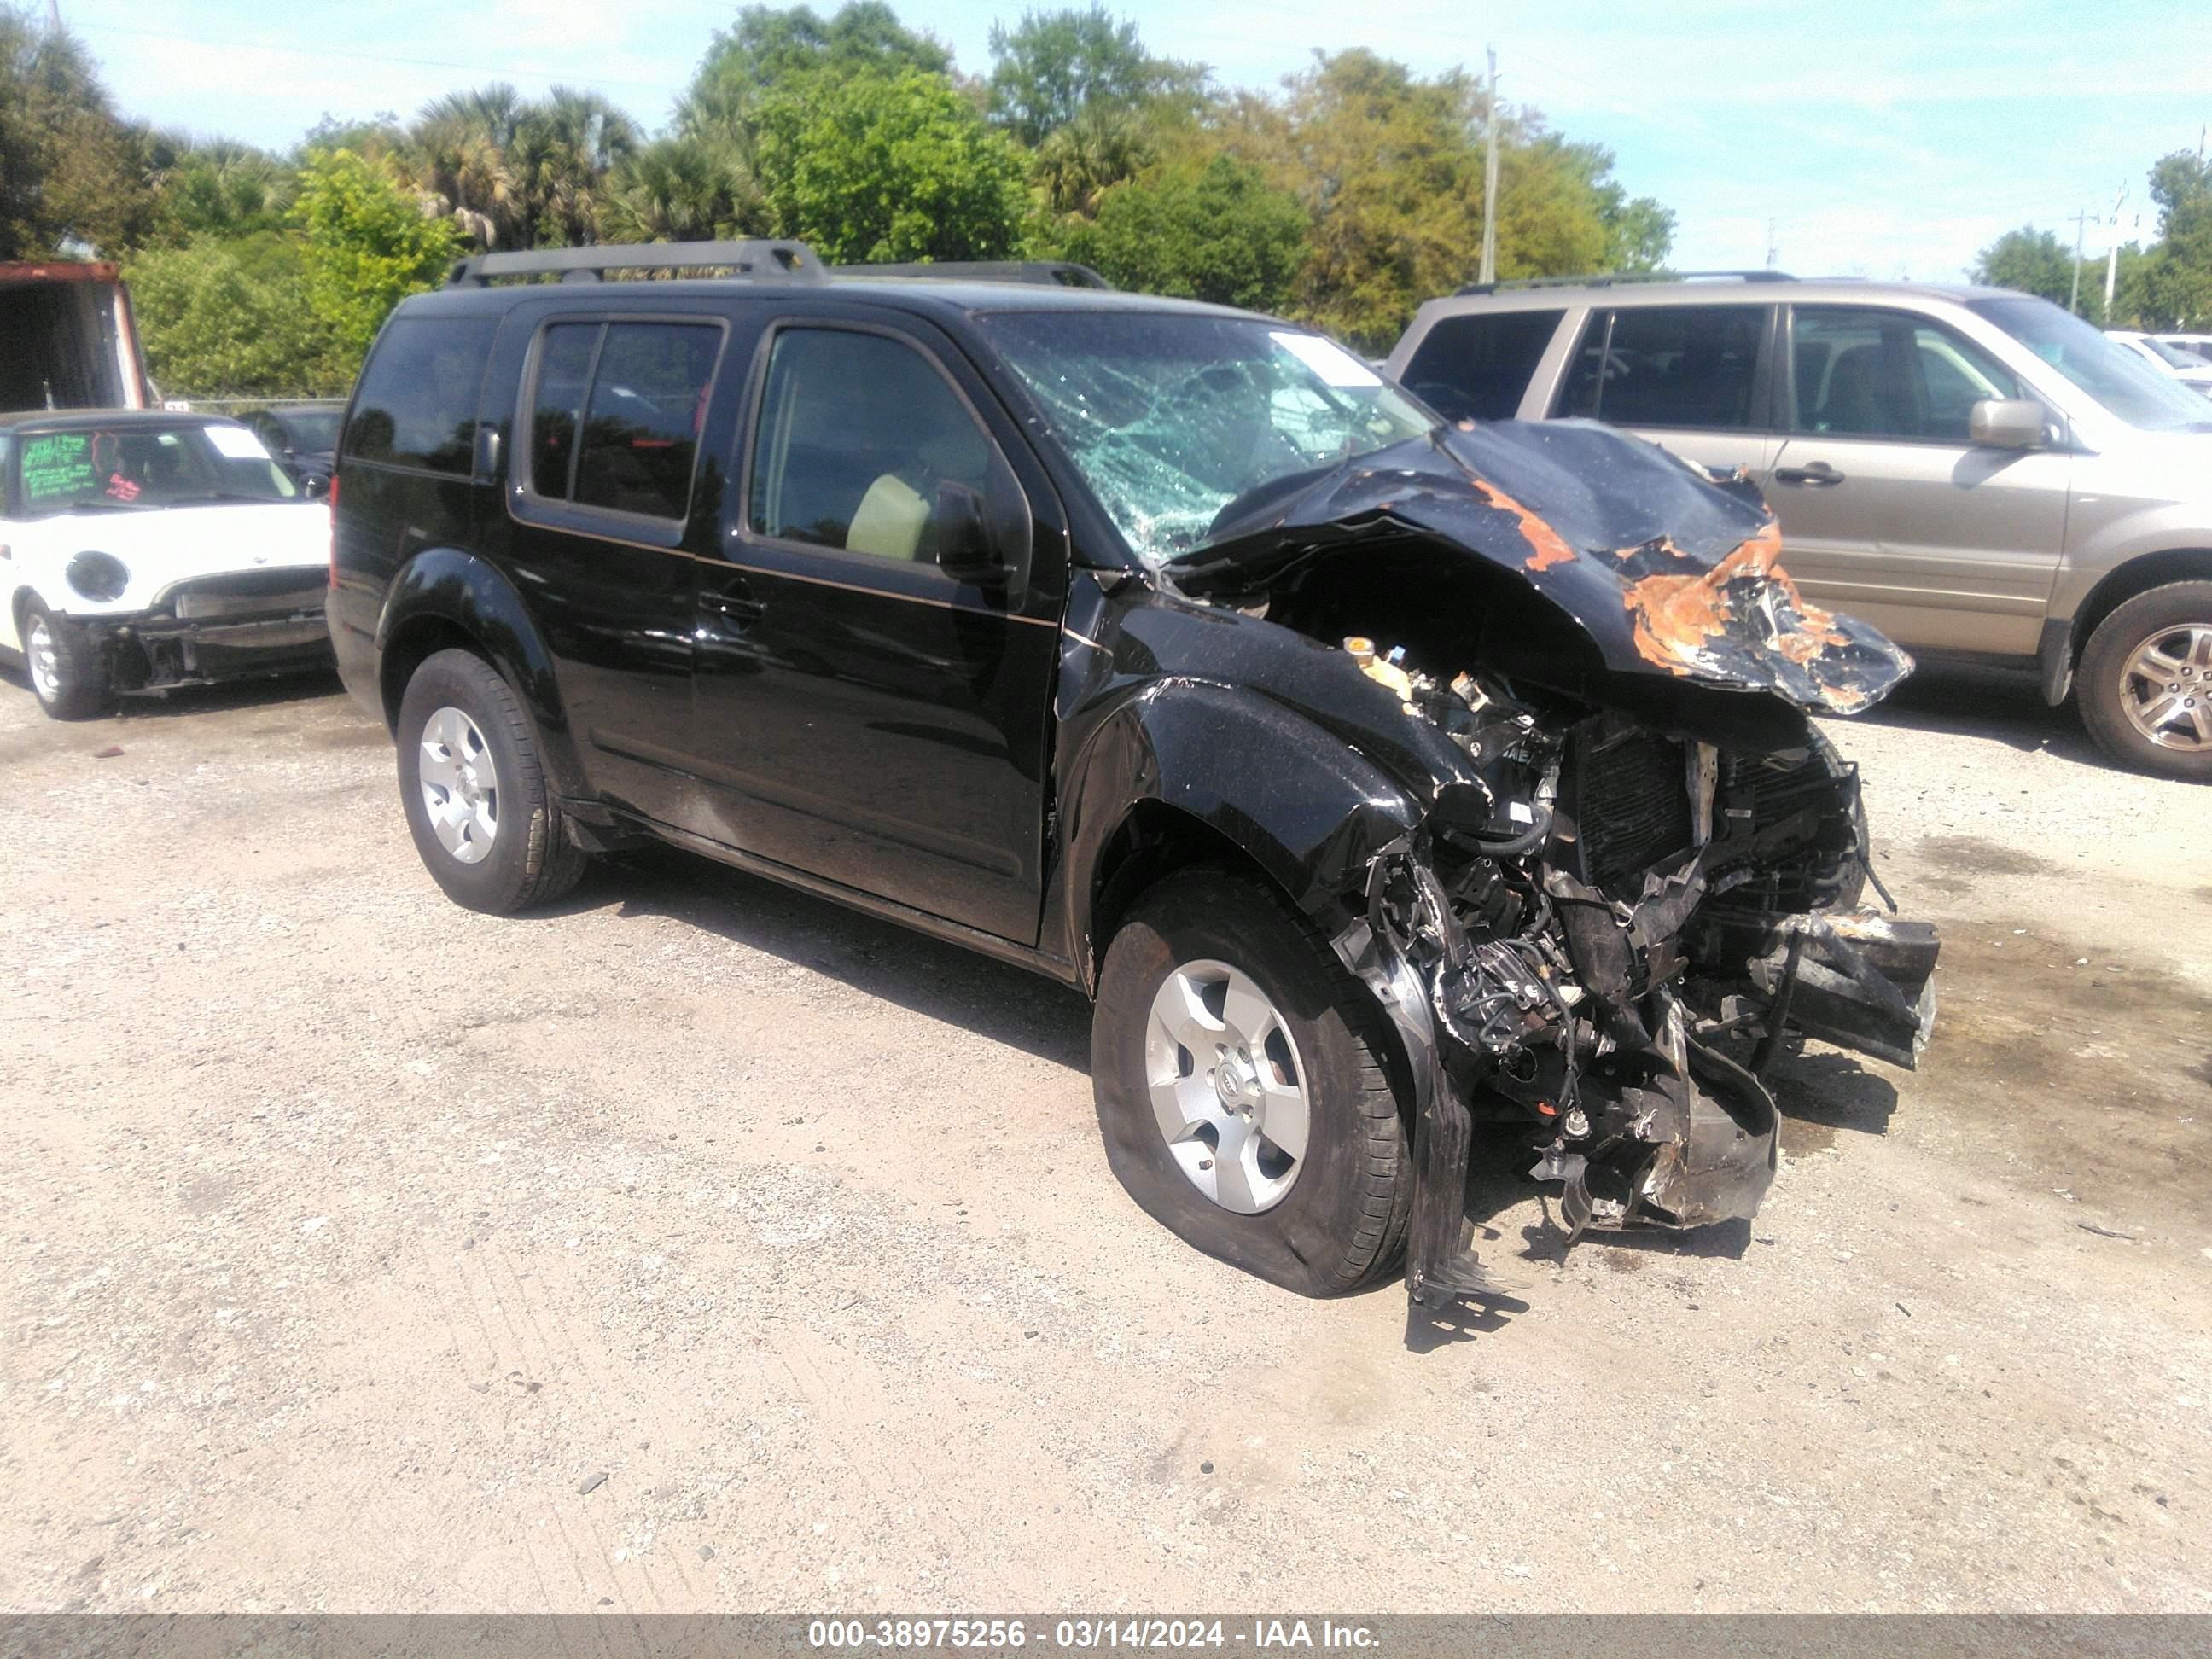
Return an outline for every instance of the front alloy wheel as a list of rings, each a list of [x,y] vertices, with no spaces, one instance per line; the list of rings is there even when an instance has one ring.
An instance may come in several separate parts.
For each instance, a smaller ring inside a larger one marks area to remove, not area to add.
[[[1170,1157],[1200,1193],[1222,1208],[1241,1214],[1258,1214],[1283,1200],[1296,1182],[1307,1146],[1311,1113],[1295,1042],[1283,1016],[1249,976],[1225,963],[1200,958],[1170,971],[1154,997],[1146,1040],[1150,1101]]]
[[[1328,1296],[1352,1291],[1389,1273],[1401,1248],[1413,1189],[1409,1148],[1394,1069],[1394,1040],[1371,992],[1349,973],[1316,929],[1276,888],[1248,872],[1207,866],[1173,872],[1135,900],[1112,935],[1099,972],[1092,1052],[1093,1087],[1109,1167],[1140,1207],[1199,1249],[1304,1295]]]

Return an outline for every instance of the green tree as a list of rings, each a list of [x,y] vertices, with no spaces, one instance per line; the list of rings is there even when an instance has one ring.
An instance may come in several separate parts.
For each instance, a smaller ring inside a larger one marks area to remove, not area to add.
[[[76,36],[51,29],[32,13],[0,5],[0,260],[88,252],[112,256],[143,240],[152,230],[159,205],[152,179],[160,164],[153,136],[118,118],[90,57]]]
[[[2145,263],[2136,293],[2140,313],[2151,327],[2197,330],[2212,325],[2212,164],[2193,152],[2182,151],[2162,157],[2150,170],[2150,195],[2160,210],[2160,241]]]
[[[1462,69],[1425,78],[1366,50],[1317,55],[1314,68],[1287,81],[1279,98],[1240,94],[1213,123],[1219,142],[1304,201],[1312,218],[1312,253],[1293,289],[1292,311],[1372,352],[1389,349],[1421,301],[1449,292],[1477,274],[1481,241],[1486,94]],[[1613,155],[1601,146],[1571,143],[1549,130],[1533,110],[1501,110],[1497,269],[1505,277],[1656,267],[1671,243],[1673,216],[1650,198],[1629,199],[1611,177]]]
[[[605,204],[602,227],[607,240],[630,242],[698,240],[765,234],[772,228],[768,205],[757,183],[732,149],[694,136],[665,138],[644,148],[617,170]]]
[[[1190,156],[1164,163],[1103,192],[1094,220],[1073,223],[1063,240],[1064,256],[1093,265],[1117,286],[1265,311],[1283,310],[1307,253],[1308,215],[1296,197],[1271,185],[1261,168],[1218,154],[1209,159]]]
[[[276,155],[252,146],[219,139],[204,143],[169,140],[175,155],[160,177],[161,220],[165,240],[182,243],[204,235],[240,238],[282,230],[297,189],[297,168]]]
[[[1035,153],[1031,174],[1048,211],[1090,216],[1105,191],[1148,167],[1158,158],[1158,136],[1139,112],[1121,106],[1095,101],[1082,107],[1073,118],[1052,132]]]
[[[2067,305],[2074,286],[2075,253],[2053,231],[2039,229],[2031,223],[2003,234],[1978,252],[1968,275],[1977,284],[2012,289]],[[2084,282],[2085,289],[2096,284],[2094,278]]]
[[[909,70],[930,76],[950,76],[951,55],[939,40],[908,29],[883,0],[854,0],[827,19],[805,5],[781,9],[756,4],[744,7],[733,28],[717,33],[678,112],[678,133],[732,147],[741,164],[750,167],[753,159],[757,107],[763,99],[792,93],[800,84],[826,75],[841,81],[863,76],[894,77]]]
[[[503,82],[438,98],[427,106],[394,155],[410,185],[471,240],[485,247],[508,248],[589,245],[601,239],[601,212],[616,186],[617,173],[641,149],[643,136],[632,118],[598,94],[556,86],[544,100],[528,100]]]
[[[1291,299],[1297,314],[1371,351],[1386,350],[1420,301],[1454,289],[1473,274],[1480,245],[1483,157],[1471,133],[1481,108],[1476,86],[1457,69],[1428,81],[1370,52],[1357,50],[1319,58],[1314,68],[1288,81],[1279,100],[1245,94],[1237,100],[1224,125],[1224,139],[1235,153],[1265,167],[1277,185],[1298,195],[1312,216],[1311,252]]]
[[[1092,106],[1138,112],[1160,104],[1190,111],[1201,98],[1207,72],[1202,66],[1154,57],[1146,52],[1133,22],[1115,19],[1097,0],[1087,8],[1026,11],[1012,30],[994,21],[988,38],[994,66],[988,82],[993,117],[1025,145],[1036,147]]]
[[[384,319],[402,298],[433,286],[461,249],[461,239],[450,220],[427,216],[391,167],[343,149],[311,155],[304,167],[293,217],[300,234],[303,291],[313,316],[330,331],[334,348],[350,368],[357,366]]]
[[[588,246],[601,240],[600,216],[617,171],[635,155],[644,143],[641,131],[629,117],[597,94],[555,86],[546,99],[526,107],[512,146],[513,166],[520,185],[527,225],[526,246]]]
[[[150,249],[126,262],[125,270],[151,373],[169,391],[201,397],[336,394],[346,390],[355,362],[338,348],[330,328],[307,302],[306,260],[300,245],[270,230],[237,238],[204,236],[184,246]]]
[[[1005,257],[1018,248],[1030,210],[1022,155],[942,76],[909,69],[896,75],[804,76],[763,98],[759,104],[757,176],[778,234],[805,238],[830,263],[862,263]]]

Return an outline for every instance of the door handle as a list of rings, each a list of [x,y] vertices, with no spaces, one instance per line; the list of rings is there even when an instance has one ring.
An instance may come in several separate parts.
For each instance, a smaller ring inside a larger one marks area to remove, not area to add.
[[[1845,475],[1825,461],[1818,461],[1803,467],[1778,467],[1773,476],[1778,483],[1817,488],[1829,487],[1844,481]]]
[[[750,596],[750,589],[741,583],[732,588],[702,592],[700,597],[701,607],[728,623],[739,632],[756,624],[764,617],[765,605]]]

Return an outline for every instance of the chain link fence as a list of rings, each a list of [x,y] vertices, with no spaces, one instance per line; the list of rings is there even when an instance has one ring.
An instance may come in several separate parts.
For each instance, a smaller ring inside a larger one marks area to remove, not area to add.
[[[343,410],[348,400],[343,397],[309,396],[294,397],[269,396],[203,398],[186,395],[164,394],[163,408],[175,411],[210,413],[237,417],[273,408]]]

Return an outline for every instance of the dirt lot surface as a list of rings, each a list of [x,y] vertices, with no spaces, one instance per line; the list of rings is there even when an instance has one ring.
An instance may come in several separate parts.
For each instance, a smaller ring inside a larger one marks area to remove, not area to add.
[[[501,922],[447,904],[406,841],[385,734],[326,684],[193,697],[88,726],[47,724],[18,681],[0,685],[0,787],[9,851],[0,914],[0,1606],[9,1609],[2212,1609],[2212,793],[2104,769],[2072,724],[2012,684],[1935,677],[1838,738],[1867,769],[1883,876],[1905,908],[1946,925],[1938,1037],[1917,1076],[1814,1051],[1783,1077],[1785,1165],[1751,1226],[1559,1249],[1540,1189],[1498,1166],[1471,1194],[1490,1263],[1522,1285],[1518,1302],[1455,1328],[1409,1321],[1401,1290],[1307,1304],[1194,1255],[1142,1216],[1108,1176],[1090,1105],[1085,1004],[1039,980],[675,854],[601,867],[556,915]]]

